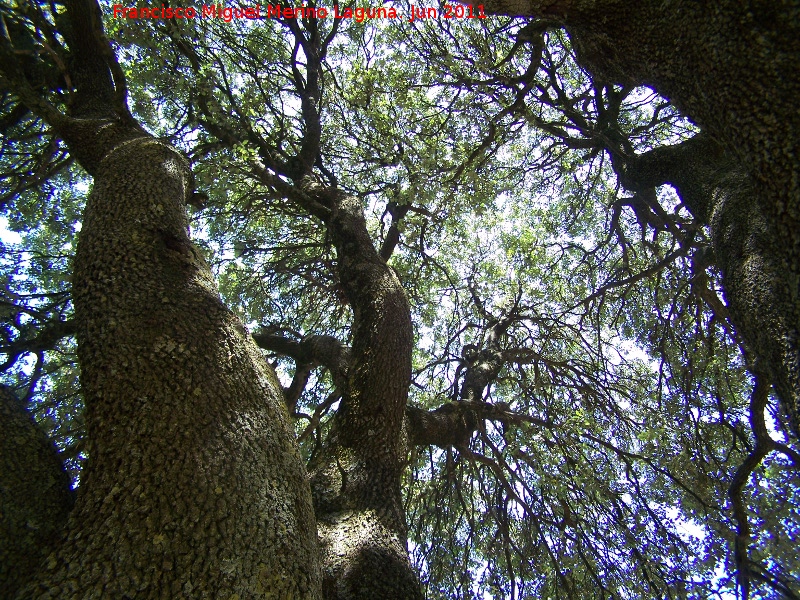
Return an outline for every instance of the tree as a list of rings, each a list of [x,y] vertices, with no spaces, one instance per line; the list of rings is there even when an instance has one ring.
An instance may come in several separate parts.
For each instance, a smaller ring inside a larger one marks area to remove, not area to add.
[[[741,590],[792,596],[798,566],[791,539],[798,519],[794,474],[800,463],[785,420],[768,396],[771,383],[791,419],[796,416],[796,289],[752,274],[755,260],[796,273],[791,235],[776,207],[793,206],[791,153],[796,116],[786,108],[792,84],[775,80],[770,69],[798,56],[766,49],[753,79],[781,93],[775,112],[789,125],[733,142],[742,125],[683,91],[700,81],[668,61],[675,49],[654,24],[646,46],[630,32],[657,16],[652,8],[550,7],[536,20],[436,21],[363,24],[305,16],[226,23],[218,19],[115,19],[112,7],[72,0],[62,3],[4,6],[2,53],[4,203],[16,229],[28,230],[21,259],[4,264],[5,381],[18,390],[64,450],[80,480],[77,503],[57,544],[58,514],[35,551],[47,556],[37,574],[11,580],[22,598],[108,596],[415,598],[428,597],[547,597],[578,596],[697,597],[732,587],[717,569],[727,565]],[[93,178],[73,262],[68,240],[78,219],[82,172]],[[790,30],[774,32],[774,48],[794,48]],[[729,81],[747,45],[729,48]],[[763,200],[754,204],[744,192],[765,182]],[[677,107],[637,86],[647,83],[672,99]],[[688,523],[704,529],[699,539],[680,531]],[[646,72],[653,56],[663,57],[663,71]],[[772,161],[758,154],[763,147],[780,149]],[[703,33],[707,22],[693,14],[690,24]],[[767,408],[775,421],[770,435],[763,415]],[[409,52],[426,68],[408,69]],[[721,275],[728,306],[716,295]]]
[[[668,97],[700,126],[705,139],[668,148],[649,156],[635,156],[625,147],[609,149],[617,159],[621,184],[635,193],[666,182],[674,185],[691,212],[711,229],[714,257],[720,271],[733,322],[745,343],[753,373],[773,384],[797,436],[800,432],[800,239],[797,136],[800,120],[794,107],[800,87],[783,75],[799,68],[798,4],[701,7],[696,4],[682,4],[678,10],[659,2],[639,2],[635,8],[614,6],[614,2],[546,4],[531,2],[526,5],[491,1],[486,7],[491,11],[549,17],[567,25],[581,61],[598,80],[631,85],[648,85]],[[770,442],[762,425],[753,428],[761,431],[752,463],[770,451]],[[746,547],[748,532],[746,521],[739,530],[738,546]]]

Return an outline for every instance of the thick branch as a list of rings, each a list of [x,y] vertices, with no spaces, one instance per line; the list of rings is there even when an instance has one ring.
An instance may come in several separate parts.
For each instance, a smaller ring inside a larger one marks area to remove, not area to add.
[[[487,420],[496,421],[506,427],[515,424],[530,423],[549,428],[554,427],[551,422],[511,411],[506,403],[492,403],[476,401],[449,402],[432,411],[409,405],[406,410],[406,424],[410,445],[435,445],[443,448],[454,447],[463,447],[467,445],[472,434]]]
[[[14,93],[29,110],[49,123],[56,128],[63,126],[68,120],[66,116],[38,93],[27,79],[4,26],[0,31],[0,91],[9,91]],[[0,19],[0,25],[4,24]]]
[[[754,470],[774,447],[774,443],[767,430],[764,418],[764,413],[769,395],[769,385],[765,382],[763,377],[756,376],[756,383],[751,397],[750,408],[750,418],[752,430],[755,438],[755,446],[743,463],[738,468],[730,484],[728,493],[737,527],[735,543],[735,560],[737,571],[737,585],[741,590],[743,600],[749,599],[750,575],[748,568],[749,561],[748,556],[751,537],[751,531],[746,508],[742,498],[742,491]]]
[[[73,116],[84,118],[108,118],[117,116],[115,109],[116,96],[110,67],[107,61],[110,51],[102,29],[102,18],[100,6],[93,0],[67,0],[66,4],[71,28],[62,31],[72,54],[70,65],[71,77],[76,89],[73,105]]]
[[[483,398],[486,389],[492,384],[499,374],[505,362],[501,351],[495,347],[489,347],[479,351],[466,353],[467,367],[459,397],[464,402],[479,401]]]
[[[396,458],[401,424],[411,378],[412,329],[408,301],[396,274],[377,253],[367,229],[362,204],[358,198],[341,194],[334,199],[334,209],[328,225],[337,253],[338,260],[337,267],[339,279],[354,312],[352,358],[344,400],[345,408],[340,432],[347,444],[355,443],[366,448],[362,430],[368,422],[374,432],[368,444],[376,444],[375,451]]]
[[[350,357],[350,348],[341,343],[336,337],[325,335],[314,335],[306,336],[299,342],[282,336],[268,333],[257,333],[252,336],[260,348],[293,358],[298,365],[324,366],[330,371],[335,385],[338,389],[343,389],[346,381]]]
[[[632,192],[641,192],[666,184],[672,185],[694,216],[706,224],[713,208],[710,204],[714,190],[730,166],[730,160],[726,158],[720,145],[707,135],[701,133],[692,138],[677,144],[659,147],[642,154],[622,158],[618,157],[613,161],[615,170],[623,186]]]
[[[800,147],[800,114],[797,110],[800,80],[784,75],[800,71],[800,35],[796,3],[715,3],[710,5],[684,0],[672,2],[653,0],[625,3],[614,0],[579,1],[575,0],[486,0],[483,5],[489,13],[555,17],[566,26],[579,61],[598,83],[612,82],[629,86],[649,85],[687,115],[735,161],[736,181],[729,179],[722,209],[714,211],[695,206],[698,216],[705,215],[711,223],[715,239],[715,255],[726,246],[728,258],[722,260],[723,280],[735,326],[774,382],[795,434],[800,435],[800,285]]]
[[[501,344],[509,327],[522,318],[519,306],[520,294],[515,297],[513,305],[504,310],[504,315],[499,318],[491,314],[479,296],[473,281],[470,277],[467,283],[475,307],[483,319],[487,321],[482,347],[477,348],[471,345],[465,346],[462,352],[464,361],[461,368],[466,367],[464,377],[459,396],[460,400],[469,402],[482,400],[486,390],[496,379],[507,359]]]
[[[65,337],[74,336],[76,332],[76,323],[72,320],[62,321],[49,324],[41,328],[36,336],[29,339],[17,340],[5,347],[0,347],[0,352],[4,353],[8,355],[8,359],[2,368],[6,368],[14,363],[21,354],[28,352],[39,352],[52,349],[56,343]]]
[[[422,598],[417,575],[411,567],[403,541],[407,532],[400,487],[405,458],[402,432],[410,382],[413,333],[408,300],[396,274],[379,255],[367,230],[362,203],[358,198],[329,189],[322,201],[331,206],[331,215],[326,224],[337,253],[337,275],[353,311],[351,359],[341,401],[324,448],[310,463],[311,481],[321,545],[325,554],[324,586],[330,598]],[[358,543],[342,545],[344,539],[359,539]],[[369,557],[378,554],[384,557],[378,562]]]

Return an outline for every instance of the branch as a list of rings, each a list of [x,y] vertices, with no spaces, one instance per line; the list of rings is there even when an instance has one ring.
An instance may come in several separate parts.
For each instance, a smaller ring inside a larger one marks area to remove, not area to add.
[[[461,401],[447,403],[432,411],[410,405],[406,407],[406,424],[410,443],[414,445],[435,445],[442,448],[455,447],[466,447],[470,438],[482,422],[489,420],[499,422],[505,427],[516,424],[528,423],[547,428],[556,427],[552,422],[512,411],[507,404],[476,401]]]
[[[3,19],[0,19],[0,91],[6,90],[15,94],[28,109],[55,128],[62,127],[70,120],[53,105],[42,97],[38,93],[29,82],[23,71],[21,63],[16,53]]]
[[[75,87],[75,98],[71,103],[78,111],[72,116],[98,118],[121,117],[130,123],[134,122],[125,103],[127,89],[123,72],[103,31],[101,9],[96,0],[65,0],[70,27],[66,30],[62,27],[60,33],[64,36],[73,56],[70,62],[72,69],[70,75]]]
[[[36,336],[30,339],[21,340],[17,340],[5,347],[0,347],[0,352],[8,355],[6,362],[0,367],[0,371],[3,371],[14,364],[21,354],[31,352],[35,353],[53,349],[56,343],[65,337],[73,336],[76,332],[76,323],[72,320],[60,321],[48,324],[41,328]]]
[[[325,335],[314,335],[306,336],[299,342],[282,336],[264,332],[254,334],[253,338],[259,347],[294,359],[298,365],[323,366],[330,371],[335,386],[340,389],[344,389],[346,381],[350,358],[350,348],[341,343],[336,337]]]
[[[737,524],[735,544],[735,557],[737,585],[741,590],[743,600],[748,600],[749,596],[751,574],[749,568],[748,552],[751,532],[748,519],[747,510],[742,497],[742,491],[754,470],[769,453],[773,450],[775,445],[767,430],[764,418],[764,411],[768,401],[770,385],[763,376],[755,374],[755,386],[751,396],[750,407],[750,419],[755,441],[755,446],[743,463],[738,468],[729,486],[728,494],[731,501],[732,511]]]
[[[313,365],[307,364],[303,364],[297,363],[294,376],[289,388],[283,388],[285,401],[290,414],[294,414],[296,409],[297,403],[309,380]]]
[[[606,284],[579,302],[568,309],[568,312],[582,305],[586,306],[590,303],[598,298],[602,297],[611,290],[615,288],[632,285],[639,281],[657,273],[669,265],[677,259],[688,254],[691,249],[689,245],[681,247],[675,251],[668,254],[660,261],[643,270],[636,274],[618,281],[612,281]]]
[[[612,164],[623,186],[633,192],[639,192],[666,184],[673,185],[680,197],[695,217],[707,224],[710,216],[713,191],[718,184],[721,175],[728,167],[724,153],[716,141],[701,133],[689,139],[677,144],[659,147],[639,155],[612,158]]]
[[[405,217],[411,206],[407,204],[399,205],[394,201],[390,201],[383,215],[388,213],[391,217],[391,222],[390,227],[378,253],[383,260],[388,262],[394,251],[400,239],[400,233],[398,225],[399,221]]]
[[[16,597],[16,593],[35,577],[38,566],[59,541],[73,501],[69,477],[55,446],[35,421],[23,402],[6,386],[0,385],[0,505],[0,512],[3,516],[3,534],[0,540],[0,552],[3,562],[0,572],[0,589],[5,597]]]

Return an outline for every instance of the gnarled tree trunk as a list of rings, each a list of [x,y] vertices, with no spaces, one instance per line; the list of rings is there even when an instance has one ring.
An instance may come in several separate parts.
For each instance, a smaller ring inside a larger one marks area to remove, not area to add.
[[[377,598],[389,600],[413,600],[422,598],[418,577],[410,564],[406,546],[407,532],[400,489],[401,477],[406,462],[406,446],[402,431],[411,376],[412,324],[406,295],[395,273],[378,254],[367,232],[361,200],[333,191],[328,202],[332,212],[326,223],[337,251],[339,279],[354,311],[352,342],[341,404],[322,452],[311,462],[311,481],[321,545],[324,553],[324,597],[328,600],[365,600]]]

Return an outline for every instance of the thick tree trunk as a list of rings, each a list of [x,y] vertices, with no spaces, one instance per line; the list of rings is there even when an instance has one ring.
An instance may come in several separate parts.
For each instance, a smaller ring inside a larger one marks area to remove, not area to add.
[[[189,240],[184,202],[190,190],[191,174],[185,159],[174,149],[150,137],[131,134],[119,146],[106,140],[104,156],[94,169],[95,186],[88,200],[77,250],[73,287],[86,414],[89,460],[77,505],[71,516],[67,540],[47,561],[47,570],[23,597],[91,598],[95,597],[316,598],[319,590],[317,543],[309,487],[275,377],[239,320],[222,305],[208,268]]]
[[[746,221],[756,214],[758,222],[758,249],[746,243],[735,260],[721,262],[725,290],[734,322],[753,358],[771,379],[796,432],[800,437],[800,157],[800,113],[797,109],[800,81],[794,74],[800,72],[800,1],[779,2],[758,1],[744,3],[643,0],[638,2],[562,0],[558,2],[538,0],[488,0],[484,3],[488,12],[516,15],[546,16],[564,22],[580,61],[600,81],[651,86],[694,120],[707,135],[717,140],[745,177],[745,185],[751,192],[750,198],[740,198],[708,224],[725,230],[713,232],[718,244],[733,243],[732,233],[749,227]]]
[[[422,598],[418,577],[411,566],[406,547],[407,532],[400,489],[401,477],[406,459],[403,425],[411,376],[411,356],[413,337],[408,301],[398,278],[376,251],[367,232],[361,202],[356,198],[336,193],[327,224],[337,251],[339,279],[354,310],[353,340],[340,408],[334,418],[333,429],[320,454],[311,461],[311,479],[320,539],[324,554],[324,597],[329,600],[414,600]]]
[[[87,203],[77,246],[72,285],[89,457],[76,505],[70,516],[65,541],[50,554],[36,580],[19,594],[19,598],[319,598],[321,586],[318,545],[309,484],[276,377],[240,321],[221,303],[210,270],[189,239],[186,200],[192,192],[192,174],[186,159],[174,148],[146,134],[132,119],[124,102],[124,77],[102,32],[100,8],[93,0],[66,0],[70,26],[63,31],[69,45],[71,82],[70,115],[64,115],[40,97],[13,62],[0,61],[0,72],[30,110],[47,120],[95,182]],[[9,58],[7,43],[0,50]]]
[[[406,419],[413,338],[409,304],[399,279],[374,247],[368,233],[360,200],[331,188],[323,188],[307,181],[300,182],[314,201],[319,216],[326,224],[338,255],[338,277],[354,312],[351,348],[330,336],[310,335],[298,342],[266,332],[253,336],[263,348],[293,357],[302,380],[312,364],[326,366],[342,399],[330,431],[321,448],[310,460],[311,482],[320,540],[323,550],[323,593],[326,600],[373,599],[416,600],[422,597],[418,576],[411,566],[406,546],[407,529],[401,499],[400,484],[410,443],[418,443],[419,437],[406,429],[418,421]],[[294,384],[286,390],[288,403],[293,404],[299,392]]]
[[[777,247],[778,237],[759,205],[752,201],[754,194],[752,181],[714,140],[703,134],[677,145],[661,147],[636,157],[629,157],[616,165],[622,183],[629,190],[638,193],[668,183],[672,185],[688,208],[698,219],[710,226],[714,261],[722,272],[729,312],[741,336],[751,348],[758,348],[750,357],[755,371],[768,370],[779,386],[781,381],[774,372],[797,349],[783,333],[792,329],[794,323],[800,323],[800,307],[793,303],[780,263],[775,262],[782,249]]]
[[[70,481],[54,445],[37,425],[20,400],[7,388],[0,386],[0,516],[0,598],[13,598],[19,589],[33,577],[47,553],[59,540],[72,504]]]

